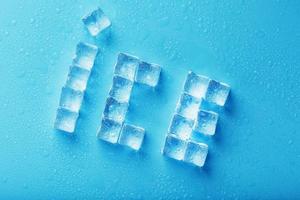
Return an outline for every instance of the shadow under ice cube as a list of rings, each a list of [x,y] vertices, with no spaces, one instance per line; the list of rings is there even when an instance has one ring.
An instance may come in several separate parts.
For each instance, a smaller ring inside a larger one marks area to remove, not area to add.
[[[197,166],[201,167],[204,165],[208,152],[208,146],[205,144],[204,143],[188,142],[185,154],[184,159],[185,162],[190,163]]]
[[[134,81],[137,68],[138,68],[139,62],[140,62],[138,58],[127,54],[121,53],[118,56],[117,65],[116,63],[115,70],[115,74],[123,77],[132,81]]]
[[[125,118],[128,108],[128,103],[124,102],[119,102],[113,98],[111,97],[109,97],[106,101],[106,103],[104,111],[104,117],[107,118],[108,118],[121,123],[125,120]]]
[[[210,111],[200,110],[199,114],[198,112],[198,117],[195,126],[195,131],[198,132],[199,132],[205,135],[214,135],[215,133],[216,128],[218,119],[218,114],[214,112]]]
[[[144,84],[149,86],[154,87],[158,84],[160,76],[161,71],[161,67],[160,66],[156,64],[152,64],[144,62],[141,62],[139,65],[135,79],[136,82],[139,83]]]
[[[86,69],[87,70],[91,71],[92,68],[94,64],[98,51],[98,47],[94,45],[81,42],[77,45],[76,52],[76,54],[74,59],[73,60],[73,64],[81,67]]]
[[[130,98],[131,92],[133,86],[133,82],[127,79],[120,76],[114,76],[113,80],[113,84],[111,89],[110,90],[109,95],[115,99],[120,102],[128,102]]]
[[[185,140],[189,139],[191,135],[193,126],[194,125],[194,121],[186,118],[180,115],[176,114],[173,117],[171,124],[169,128],[169,133],[173,134],[180,138],[180,139]]]
[[[107,29],[111,26],[111,22],[109,19],[100,8],[98,8],[86,16],[82,18],[82,20],[85,26],[89,32],[92,36],[96,36],[102,32]]]
[[[97,135],[98,138],[107,142],[112,143],[114,144],[118,142],[118,140],[122,126],[122,124],[110,119],[104,118],[103,118],[101,122],[101,125]]]
[[[139,150],[143,142],[145,131],[143,128],[127,124],[125,124],[122,129],[121,134],[119,140],[119,144],[124,145],[131,148],[135,150]]]
[[[230,91],[230,86],[224,83],[215,81],[216,80],[211,80],[208,86],[207,92],[205,98],[207,101],[218,105],[220,106],[224,106],[225,104]]]
[[[188,94],[184,93],[183,93],[180,99],[180,100],[177,105],[176,112],[180,115],[182,116],[193,120],[197,118],[197,116],[201,102],[201,99],[199,99]]]
[[[172,158],[176,160],[183,160],[184,158],[185,153],[186,149],[187,143],[186,141],[182,140],[177,137],[173,135],[168,135],[166,138],[164,147],[162,153],[166,156]]]
[[[187,76],[186,81],[185,79],[184,92],[186,93],[197,98],[200,98],[204,97],[210,80],[208,77],[198,75],[193,72],[190,71]]]
[[[90,71],[87,70],[79,66],[73,65],[72,65],[69,72],[67,81],[66,86],[71,88],[75,90],[84,91],[85,91],[90,74]]]
[[[73,133],[75,129],[77,120],[78,118],[78,113],[74,112],[71,111],[63,108],[58,108],[56,118],[54,125],[55,128],[59,130],[71,133]]]
[[[61,96],[59,106],[63,108],[67,109],[74,112],[79,112],[83,99],[83,92],[75,90],[71,88],[67,87],[63,87],[61,92]]]

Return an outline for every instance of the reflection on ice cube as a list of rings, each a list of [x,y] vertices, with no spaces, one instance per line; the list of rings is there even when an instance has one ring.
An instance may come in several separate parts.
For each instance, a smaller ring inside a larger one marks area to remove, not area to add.
[[[207,88],[208,84],[210,80],[208,77],[198,75],[193,72],[190,71],[187,76],[186,81],[185,79],[184,92],[186,93],[197,98],[203,98],[205,95]]]
[[[86,43],[80,42],[77,46],[76,50],[76,54],[74,59],[73,60],[73,64],[81,67],[86,69],[87,70],[91,71],[92,68],[94,64],[98,51],[98,47],[94,45]]]
[[[137,67],[138,67],[140,61],[139,60],[137,57],[122,53],[121,52],[118,56],[117,65],[116,63],[115,70],[115,74],[123,77],[132,81],[134,81]]]
[[[166,137],[164,148],[162,153],[166,156],[172,158],[176,160],[183,160],[184,158],[185,153],[186,149],[187,143],[186,141],[180,139],[174,135],[171,134]]]
[[[119,144],[127,146],[135,150],[139,150],[140,149],[144,138],[145,132],[145,131],[143,128],[132,125],[127,124],[123,124],[125,125],[123,126],[119,140]]]
[[[224,83],[215,81],[216,80],[211,80],[209,83],[207,91],[205,98],[207,101],[218,105],[220,106],[224,106],[224,104],[225,104],[230,91],[230,86]]]
[[[203,143],[191,142],[192,141],[188,142],[184,158],[184,161],[190,163],[199,167],[202,167],[204,164],[207,156],[208,150],[208,146],[205,144]]]
[[[201,99],[199,99],[190,95],[186,93],[183,93],[177,105],[176,112],[182,116],[193,120],[196,119],[199,108],[201,103]]]
[[[198,112],[198,117],[195,126],[195,131],[202,133],[205,135],[214,135],[215,133],[216,128],[218,119],[218,114],[214,112],[210,111],[200,110],[199,114]]]
[[[113,80],[113,84],[110,90],[109,95],[115,99],[120,102],[128,102],[130,98],[131,92],[133,86],[133,82],[127,79],[120,76],[114,76]]]
[[[67,87],[63,87],[61,92],[61,96],[59,106],[63,108],[67,109],[74,112],[79,112],[83,99],[83,92],[75,90],[71,88]]]
[[[107,142],[112,143],[114,144],[118,142],[118,140],[122,126],[122,124],[110,119],[104,118],[103,118],[101,122],[101,125],[97,134],[97,136],[98,138]]]
[[[141,83],[152,87],[156,87],[159,81],[161,71],[161,67],[160,66],[156,64],[152,64],[144,62],[140,62],[135,79],[135,80],[137,83]]]
[[[79,66],[73,65],[72,65],[69,72],[67,81],[66,86],[75,90],[84,91],[85,91],[90,74],[90,71],[86,70],[86,69]]]
[[[113,98],[111,97],[109,97],[106,101],[105,110],[104,108],[104,113],[103,113],[105,118],[108,118],[121,123],[125,120],[126,115],[128,108],[128,103],[124,102],[119,102]]]
[[[78,116],[78,113],[74,112],[71,111],[64,108],[59,108],[57,111],[56,119],[55,121],[54,128],[56,128],[56,129],[71,133],[73,133],[75,129]]]

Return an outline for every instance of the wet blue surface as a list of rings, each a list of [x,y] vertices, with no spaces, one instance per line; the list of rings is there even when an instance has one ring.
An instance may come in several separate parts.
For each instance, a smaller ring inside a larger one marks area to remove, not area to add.
[[[3,2],[0,7],[0,160],[0,199],[7,199],[158,199],[213,199],[228,198],[251,199],[255,198],[268,199],[280,198],[291,199],[300,198],[299,186],[300,148],[299,142],[300,106],[300,46],[299,1],[235,1],[231,0],[221,1],[161,1],[157,0],[109,1],[25,1],[15,0]],[[175,106],[181,92],[188,70],[228,83],[233,88],[225,109],[220,111],[220,118],[216,135],[210,139],[205,139],[209,146],[208,160],[202,170],[165,158],[160,153]],[[118,52],[125,52],[139,57],[145,61],[159,64],[163,67],[162,76],[156,91],[146,86],[136,85],[133,90],[128,121],[146,129],[145,143],[140,153],[135,153],[121,146],[112,146],[96,139],[96,133],[112,81],[113,67],[117,59]],[[97,59],[87,90],[75,136],[71,136],[52,130],[61,89],[65,81],[78,41],[94,43],[100,46],[102,53]],[[112,22],[112,37],[106,42],[93,40],[84,28],[80,18],[100,5]]]

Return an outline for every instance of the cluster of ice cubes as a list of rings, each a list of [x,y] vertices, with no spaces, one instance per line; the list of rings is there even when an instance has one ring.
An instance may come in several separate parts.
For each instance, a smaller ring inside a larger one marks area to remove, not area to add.
[[[59,105],[54,126],[55,128],[66,132],[73,133],[75,129],[77,120],[79,115],[80,107],[81,107],[84,95],[94,62],[96,57],[98,53],[98,47],[86,43],[80,42],[76,48],[76,53],[71,66],[70,67],[66,83],[63,87],[61,93]]]
[[[100,127],[97,134],[98,138],[107,142],[115,144],[117,143],[128,147],[138,151],[141,147],[145,134],[145,130],[141,127],[125,123],[126,116],[129,106],[130,97],[134,83],[139,83],[147,85],[151,87],[156,87],[159,81],[161,69],[159,65],[147,63],[134,56],[123,53],[119,53],[114,71],[113,83],[109,93],[109,97],[107,98],[104,110]]]
[[[202,109],[202,102],[205,101],[213,105],[224,106],[230,91],[230,88],[227,84],[213,80],[205,76],[198,75],[190,71],[187,76],[181,96],[177,104],[175,113],[171,121],[163,150],[163,154],[174,159],[190,163],[200,167],[204,165],[208,150],[208,145],[203,143],[198,142],[193,139],[193,134],[201,134],[211,136],[215,134],[218,118],[218,114],[215,112]]]

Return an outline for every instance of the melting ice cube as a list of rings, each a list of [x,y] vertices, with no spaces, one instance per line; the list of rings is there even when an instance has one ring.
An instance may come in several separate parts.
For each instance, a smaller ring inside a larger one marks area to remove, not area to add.
[[[76,124],[78,117],[78,113],[74,112],[71,111],[64,108],[58,108],[56,118],[54,126],[56,129],[71,133],[73,133],[76,126]]]
[[[225,104],[230,91],[230,86],[224,83],[215,81],[216,80],[211,80],[208,86],[207,92],[205,98],[208,102],[211,102],[220,106],[224,106],[224,104]]]
[[[201,98],[204,97],[207,89],[208,84],[210,80],[208,77],[198,75],[193,72],[190,71],[187,76],[186,81],[185,79],[184,92],[186,93],[197,98]]]
[[[193,120],[197,118],[197,113],[198,113],[201,102],[201,99],[199,99],[190,95],[186,93],[183,93],[180,99],[180,100],[177,105],[176,112],[182,116]]]
[[[98,47],[94,45],[86,43],[80,42],[77,46],[76,50],[76,54],[74,59],[73,60],[73,64],[81,67],[86,69],[87,70],[91,71],[92,68],[94,64],[94,62],[98,52]]]
[[[174,135],[171,135],[171,134],[166,137],[164,148],[162,153],[166,156],[177,160],[183,160],[184,158],[185,153],[186,149],[187,143],[186,141],[180,139]]]
[[[192,132],[193,124],[194,126],[194,121],[186,118],[180,115],[176,114],[175,114],[172,120],[171,124],[169,128],[169,133],[170,133],[175,135],[181,139],[185,140],[189,139]]]
[[[133,82],[127,79],[120,76],[114,76],[113,80],[113,84],[111,89],[110,90],[109,95],[115,99],[120,102],[128,102],[130,98],[131,92],[133,86]]]
[[[139,127],[133,125],[125,124],[122,129],[121,134],[119,140],[119,144],[127,146],[135,150],[139,150],[142,144],[144,138],[145,132],[145,131],[143,128]]]
[[[71,88],[67,87],[63,87],[62,89],[60,101],[59,106],[63,108],[67,109],[74,112],[79,112],[83,99],[83,92],[75,90]]]
[[[207,145],[203,143],[199,143],[193,142],[189,141],[191,142],[188,142],[184,158],[184,161],[200,167],[201,167],[204,165],[207,155],[208,151],[208,147]]]
[[[137,67],[138,67],[139,63],[140,62],[138,58],[127,54],[121,53],[118,56],[117,65],[116,63],[115,70],[115,74],[123,77],[132,81],[134,81]]]
[[[90,74],[90,71],[86,70],[86,69],[79,66],[73,65],[70,68],[70,69],[67,81],[66,86],[71,88],[75,90],[84,91],[85,91]]]
[[[160,74],[161,70],[161,67],[160,66],[156,64],[152,64],[144,62],[140,62],[137,72],[137,74],[135,78],[136,82],[148,85],[152,87],[156,87],[159,81]]]
[[[108,118],[121,123],[125,120],[125,118],[128,108],[128,103],[124,102],[119,102],[113,98],[111,97],[109,97],[106,101],[106,103],[104,111],[104,117],[107,118]]]
[[[97,136],[98,138],[107,142],[112,143],[114,144],[118,142],[118,140],[122,126],[122,124],[110,119],[104,118],[103,118],[101,122],[101,125],[98,132]]]
[[[199,114],[198,112],[198,117],[195,126],[195,131],[202,133],[205,135],[214,135],[215,133],[217,123],[218,119],[218,114],[214,112],[210,111],[200,110]]]

